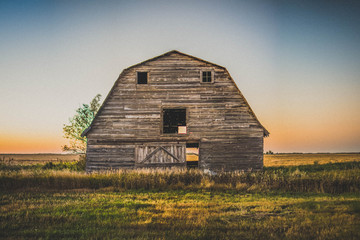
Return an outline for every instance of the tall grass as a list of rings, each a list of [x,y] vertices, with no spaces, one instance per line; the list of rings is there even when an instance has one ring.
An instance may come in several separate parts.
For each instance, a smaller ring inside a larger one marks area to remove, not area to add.
[[[108,188],[114,190],[123,190],[136,189],[153,190],[200,189],[221,190],[226,189],[247,192],[260,192],[277,190],[278,191],[301,192],[338,193],[355,192],[359,192],[360,186],[360,162],[354,162],[352,163],[346,163],[332,164],[316,168],[304,167],[291,168],[281,167],[266,168],[262,171],[256,172],[224,172],[213,175],[207,174],[199,170],[187,170],[183,169],[161,170],[148,169],[132,170],[121,170],[109,172],[86,174],[86,173],[67,170],[60,171],[43,169],[25,169],[13,171],[0,171],[0,190],[7,191],[18,189],[49,189],[56,190],[77,189],[82,188],[91,189]]]
[[[62,161],[58,162],[49,161],[45,163],[29,164],[15,164],[7,163],[3,161],[0,162],[0,171],[10,171],[31,170],[62,170],[67,169],[73,171],[85,171],[86,161],[85,156],[79,156],[80,160],[76,161],[67,162]]]

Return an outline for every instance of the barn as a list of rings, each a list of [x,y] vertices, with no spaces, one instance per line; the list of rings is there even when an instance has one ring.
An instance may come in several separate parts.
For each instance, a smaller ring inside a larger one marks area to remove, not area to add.
[[[256,170],[263,169],[263,138],[270,134],[261,124],[225,67],[174,50],[124,69],[121,73],[107,96],[90,126],[82,134],[87,137],[86,168],[88,172],[100,170],[116,169],[121,168],[129,169],[141,167],[196,167],[213,171]]]

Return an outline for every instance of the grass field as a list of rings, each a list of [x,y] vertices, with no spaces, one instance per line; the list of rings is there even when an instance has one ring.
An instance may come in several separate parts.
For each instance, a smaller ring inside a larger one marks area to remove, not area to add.
[[[351,154],[353,160],[349,161],[349,154],[332,156],[296,154],[296,163],[289,164],[292,154],[265,155],[266,166],[263,171],[252,173],[224,173],[213,176],[194,170],[168,170],[162,171],[146,170],[126,171],[98,174],[84,174],[69,163],[38,164],[34,167],[2,163],[0,170],[0,239],[56,239],[60,238],[73,239],[360,239],[360,167],[359,154]]]
[[[50,162],[71,162],[80,160],[81,155],[77,154],[0,154],[0,161],[1,161],[8,164],[19,164],[23,165],[28,164],[34,164]]]
[[[270,154],[264,155],[264,166],[268,167],[277,166],[296,166],[300,165],[319,164],[346,162],[360,161],[360,153],[319,153],[313,154],[309,153],[305,154],[301,154],[295,153],[297,154]]]
[[[264,166],[268,167],[275,166],[292,166],[312,164],[316,163],[321,164],[343,162],[347,162],[360,161],[360,153],[320,153],[314,154],[308,153],[306,154],[297,153],[293,154],[272,154],[264,155]],[[7,163],[14,164],[19,164],[23,165],[28,164],[33,164],[51,162],[71,162],[80,160],[81,155],[77,154],[0,154],[0,161]],[[195,159],[196,156],[192,157]]]

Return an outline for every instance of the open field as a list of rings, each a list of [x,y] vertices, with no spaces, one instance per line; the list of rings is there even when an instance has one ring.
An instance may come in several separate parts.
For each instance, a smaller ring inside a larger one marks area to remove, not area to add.
[[[293,154],[268,154],[264,155],[264,166],[268,167],[277,166],[293,166],[304,165],[333,163],[346,162],[360,161],[360,153],[306,153],[302,154],[297,153]]]
[[[71,162],[80,160],[81,155],[77,154],[0,154],[0,161],[10,164],[23,164],[21,165],[28,164],[44,163],[49,162]]]
[[[1,164],[0,173],[0,239],[56,239],[60,238],[73,239],[233,239],[360,239],[360,161],[346,161],[344,156],[338,156],[331,163],[310,165],[289,166],[285,157],[283,166],[276,166],[278,161],[258,172],[240,172],[211,175],[195,170],[135,170],[96,174],[86,174],[80,171],[78,162],[28,165]],[[303,163],[308,163],[313,160],[309,156]]]
[[[360,153],[306,153],[302,154],[297,153],[293,154],[278,154],[264,155],[264,166],[268,167],[277,166],[294,166],[312,164],[316,163],[321,164],[343,162],[347,162],[360,161]],[[69,162],[78,161],[81,155],[77,154],[0,154],[0,160],[6,163],[17,164],[31,164],[51,162]]]
[[[338,195],[324,194],[256,193],[251,194],[232,191],[208,191],[202,190],[196,191],[182,190],[160,191],[126,191],[116,192],[108,191],[79,190],[68,192],[32,192],[34,191],[4,193],[0,194],[1,207],[0,218],[0,238],[39,238],[56,239],[60,238],[73,239],[205,239],[360,239],[360,205],[359,194],[342,194]]]

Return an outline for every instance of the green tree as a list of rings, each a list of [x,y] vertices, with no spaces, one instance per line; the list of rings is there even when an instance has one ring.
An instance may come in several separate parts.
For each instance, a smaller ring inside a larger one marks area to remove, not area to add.
[[[84,130],[89,127],[100,107],[100,103],[101,95],[97,94],[92,100],[89,104],[84,104],[76,110],[76,114],[71,118],[69,120],[69,124],[64,124],[63,130],[64,138],[69,139],[69,145],[62,146],[62,151],[67,151],[83,153],[86,151],[86,147],[87,139],[86,137],[82,137],[81,135]]]

